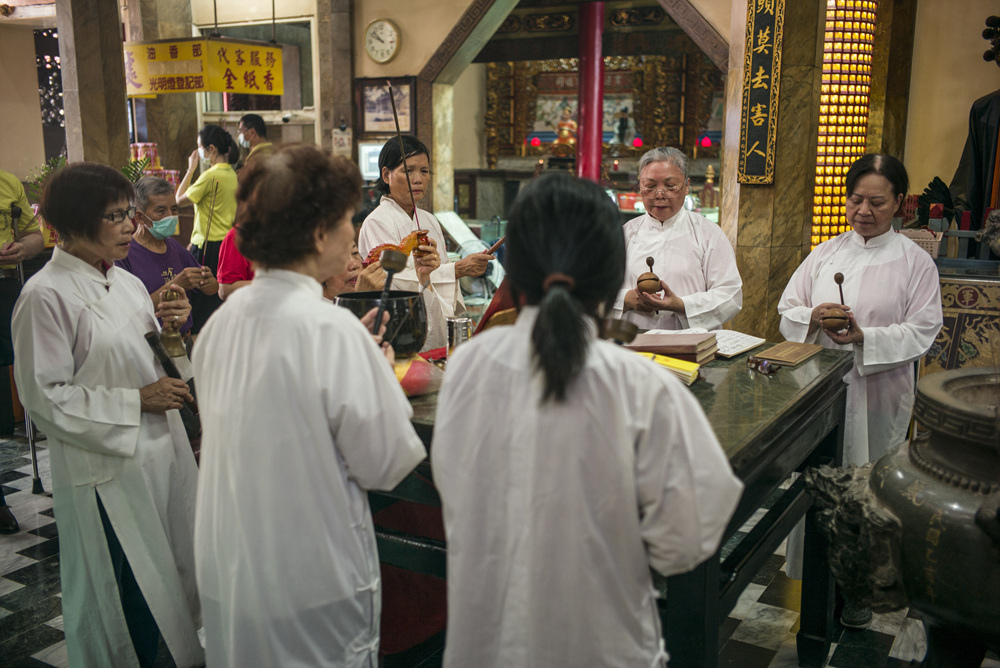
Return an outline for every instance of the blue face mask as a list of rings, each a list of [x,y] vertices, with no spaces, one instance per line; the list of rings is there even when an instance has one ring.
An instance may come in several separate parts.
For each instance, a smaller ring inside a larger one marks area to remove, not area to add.
[[[177,227],[179,219],[177,215],[167,216],[157,221],[153,221],[143,214],[150,222],[147,228],[155,239],[161,240],[173,235]]]

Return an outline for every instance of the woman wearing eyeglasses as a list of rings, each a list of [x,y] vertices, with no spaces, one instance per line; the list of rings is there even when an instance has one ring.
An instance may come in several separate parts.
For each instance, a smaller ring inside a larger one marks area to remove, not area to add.
[[[644,154],[639,163],[639,187],[646,214],[630,221],[623,226],[626,242],[626,276],[615,304],[616,315],[632,322],[643,329],[681,329],[692,328],[717,329],[740,312],[742,305],[742,283],[732,246],[719,226],[700,215],[684,209],[684,200],[689,191],[686,156],[676,148],[658,147]],[[654,260],[653,271],[660,278],[662,290],[654,294],[640,293],[635,289],[639,275],[650,270],[645,262],[649,256]]]
[[[13,312],[15,375],[22,403],[49,440],[54,511],[59,533],[63,616],[68,653],[74,664],[90,666],[154,665],[161,635],[176,666],[201,666],[206,661],[196,633],[201,620],[194,575],[193,526],[198,471],[177,409],[192,398],[186,383],[165,377],[143,335],[159,329],[156,317],[184,322],[191,310],[182,287],[170,286],[181,296],[175,301],[161,301],[155,310],[142,281],[113,263],[127,257],[134,228],[131,184],[118,170],[89,162],[66,166],[51,177],[43,194],[42,213],[61,238],[50,262],[27,283]]]

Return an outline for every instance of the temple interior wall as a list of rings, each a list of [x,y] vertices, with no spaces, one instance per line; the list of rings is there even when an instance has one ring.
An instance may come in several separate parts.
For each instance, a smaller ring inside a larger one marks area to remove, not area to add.
[[[4,119],[0,126],[0,169],[11,172],[24,181],[36,167],[45,162],[33,32],[30,26],[0,25],[0,73],[0,119]]]
[[[986,18],[1000,12],[997,0],[962,0],[961,9],[951,0],[918,0],[917,9],[904,163],[910,176],[911,191],[919,193],[936,175],[949,184],[959,162],[968,131],[968,117],[972,103],[980,97],[1000,88],[1000,68],[995,63],[983,61],[982,55],[989,45],[981,36]]]

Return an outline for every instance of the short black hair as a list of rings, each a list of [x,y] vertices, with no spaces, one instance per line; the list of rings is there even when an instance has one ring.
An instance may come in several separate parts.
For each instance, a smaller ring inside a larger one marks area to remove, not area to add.
[[[382,170],[385,166],[391,172],[403,163],[403,155],[400,149],[400,138],[392,138],[385,143],[380,152],[378,162],[379,175],[374,190],[378,195],[389,195],[389,184],[382,178]],[[405,150],[405,157],[409,158],[420,155],[430,155],[427,147],[416,137],[408,135],[402,135],[402,143]]]
[[[846,174],[846,193],[848,197],[852,195],[859,179],[868,174],[878,174],[887,179],[892,187],[895,195],[906,195],[908,191],[908,174],[903,164],[895,157],[884,154],[866,154],[853,163]]]
[[[248,259],[269,268],[284,267],[304,259],[315,252],[315,233],[321,229],[332,230],[348,215],[353,213],[361,199],[362,180],[357,165],[342,156],[333,157],[314,145],[292,144],[283,146],[273,155],[261,160],[252,162],[246,173],[242,175],[237,192],[237,245],[240,252]]]
[[[63,238],[94,240],[98,239],[103,216],[108,206],[119,200],[131,200],[133,196],[132,184],[121,172],[105,165],[89,162],[82,162],[68,165],[57,171],[48,178],[44,188],[41,205],[41,215]]]
[[[258,136],[262,138],[266,138],[267,132],[266,125],[261,116],[254,114],[246,114],[239,119],[239,123],[248,129],[253,129]]]

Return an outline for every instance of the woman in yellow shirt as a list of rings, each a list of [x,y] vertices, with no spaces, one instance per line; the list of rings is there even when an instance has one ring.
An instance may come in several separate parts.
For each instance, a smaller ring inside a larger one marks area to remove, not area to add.
[[[196,211],[193,230],[188,248],[199,262],[211,269],[213,275],[217,274],[219,251],[222,241],[235,222],[236,206],[237,175],[233,168],[239,157],[239,148],[229,133],[220,126],[210,124],[203,127],[198,134],[198,147],[189,157],[188,169],[181,181],[176,194],[177,204],[181,207],[191,204]],[[206,320],[222,302],[217,295],[206,295],[198,294],[192,300],[193,334],[197,334]],[[202,172],[198,179],[191,185],[191,180],[201,160],[208,160],[212,166]]]

